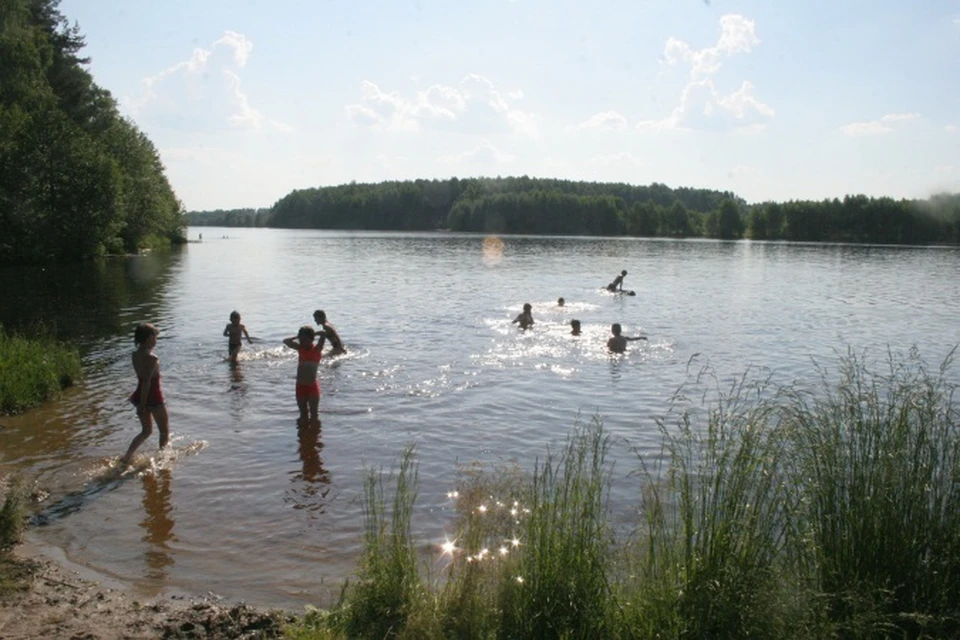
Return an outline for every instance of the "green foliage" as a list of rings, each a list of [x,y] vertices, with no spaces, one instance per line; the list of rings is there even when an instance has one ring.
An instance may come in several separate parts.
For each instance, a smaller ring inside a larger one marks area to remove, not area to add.
[[[806,525],[805,535],[811,542],[817,582],[824,595],[830,617],[847,636],[874,636],[895,631],[905,637],[956,637],[960,632],[960,414],[954,395],[955,385],[946,382],[950,357],[938,370],[930,371],[914,350],[906,360],[889,357],[885,371],[870,371],[864,358],[851,352],[842,362],[838,379],[833,383],[822,369],[822,389],[815,395],[796,394],[790,414],[797,478],[806,510],[798,519]]]
[[[58,10],[59,0],[6,0],[0,4],[0,227],[5,231],[0,246],[0,263],[69,262],[138,249],[144,237],[155,235],[171,240],[182,236],[181,207],[167,181],[154,146],[134,125],[120,116],[110,93],[98,87],[84,67],[88,61],[77,54],[85,44],[77,26],[70,26]]]
[[[364,509],[366,530],[364,552],[357,583],[349,590],[349,603],[335,619],[335,624],[350,638],[380,638],[403,637],[402,631],[418,611],[422,611],[425,591],[420,579],[410,528],[411,515],[416,496],[418,476],[411,447],[402,456],[391,507],[387,508],[383,475],[371,471],[365,483]]]
[[[38,338],[30,339],[6,332],[0,325],[0,414],[16,413],[41,403],[58,394],[61,389],[71,385],[81,374],[80,358],[77,350],[57,342],[52,336],[42,333]]]
[[[26,493],[22,480],[17,476],[5,478],[6,486],[4,490],[0,492],[3,496],[3,503],[0,509],[0,552],[6,551],[20,542],[25,525],[26,513]]]
[[[456,533],[442,557],[450,556],[438,586],[430,589],[419,580],[408,528],[415,483],[408,450],[404,455],[389,523],[382,487],[372,476],[367,490],[367,536],[360,583],[346,588],[340,605],[330,613],[315,611],[288,632],[296,638],[682,638],[956,637],[960,632],[960,441],[954,385],[947,383],[949,360],[933,371],[913,352],[905,359],[890,356],[888,370],[877,374],[853,353],[841,359],[838,380],[832,382],[823,370],[823,388],[810,392],[740,379],[723,392],[709,375],[701,375],[687,387],[703,394],[701,407],[678,393],[675,411],[659,421],[664,452],[637,475],[642,517],[637,531],[622,538],[611,529],[607,507],[611,467],[606,461],[610,443],[599,422],[574,434],[560,456],[550,456],[528,477],[516,469],[471,469],[458,480]]]

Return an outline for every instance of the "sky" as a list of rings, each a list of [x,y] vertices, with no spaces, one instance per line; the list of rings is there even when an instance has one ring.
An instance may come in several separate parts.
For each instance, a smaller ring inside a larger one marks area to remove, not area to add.
[[[749,202],[834,198],[850,194],[922,199],[943,191],[960,192],[960,0],[217,0],[63,0],[59,9],[86,37],[90,73],[157,147],[172,185],[187,210],[269,207],[292,190],[357,182],[487,176],[519,176],[731,190]]]

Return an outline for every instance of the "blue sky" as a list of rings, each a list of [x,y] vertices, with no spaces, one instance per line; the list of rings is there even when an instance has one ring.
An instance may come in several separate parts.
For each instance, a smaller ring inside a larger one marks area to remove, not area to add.
[[[59,10],[85,34],[92,74],[157,146],[173,187],[188,210],[269,206],[295,188],[400,179],[511,175],[699,187],[734,191],[749,201],[836,198],[851,192],[921,199],[939,191],[960,191],[960,0],[593,0],[396,0],[375,2],[330,0],[63,0]]]

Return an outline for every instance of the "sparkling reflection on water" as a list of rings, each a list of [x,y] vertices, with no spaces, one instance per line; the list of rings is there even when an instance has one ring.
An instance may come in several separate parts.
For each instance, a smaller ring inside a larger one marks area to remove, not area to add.
[[[812,359],[831,365],[848,346],[878,354],[917,345],[930,361],[939,362],[959,341],[958,250],[941,249],[593,238],[490,237],[450,234],[391,234],[203,228],[205,239],[182,250],[80,268],[0,270],[0,319],[8,328],[43,323],[81,346],[87,379],[57,402],[0,424],[1,471],[24,470],[43,498],[31,539],[148,594],[169,590],[205,592],[290,608],[329,600],[355,565],[363,531],[360,496],[365,468],[392,469],[405,445],[416,443],[421,485],[415,522],[419,539],[440,551],[454,506],[451,492],[459,463],[515,461],[528,469],[536,458],[561,446],[578,418],[599,415],[617,440],[613,506],[625,523],[638,497],[635,456],[659,453],[656,418],[664,414],[676,389],[709,361],[723,385],[752,367],[769,369],[780,383],[812,381]],[[132,389],[132,327],[141,320],[153,321],[162,331],[157,348],[174,437],[172,450],[156,457],[156,436],[144,447],[135,472],[120,476],[110,466],[138,429],[126,397]],[[321,428],[297,431],[293,386],[296,358],[280,342],[308,322],[315,307],[325,309],[350,352],[321,365]],[[222,330],[235,308],[257,341],[244,347],[237,367],[228,364]],[[612,322],[622,323],[625,334],[650,336],[618,357],[603,349]],[[624,267],[635,297],[615,296],[599,289]],[[511,323],[526,301],[532,303],[535,326],[524,333]],[[581,320],[583,335],[570,336],[570,319]]]

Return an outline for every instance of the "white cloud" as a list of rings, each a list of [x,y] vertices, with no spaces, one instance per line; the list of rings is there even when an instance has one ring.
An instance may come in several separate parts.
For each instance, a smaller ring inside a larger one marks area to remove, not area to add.
[[[684,89],[680,103],[669,116],[660,120],[641,121],[636,127],[642,131],[659,131],[668,129],[749,132],[755,133],[764,130],[767,122],[775,113],[774,109],[754,96],[752,83],[745,80],[737,91],[727,94],[720,94],[710,79],[690,82]]]
[[[880,135],[890,133],[895,130],[894,125],[900,122],[912,120],[918,118],[920,114],[914,113],[895,113],[883,115],[879,120],[850,123],[839,128],[846,135],[852,137],[861,136]]]
[[[953,124],[949,124],[944,127],[945,132],[952,134],[954,134],[960,131],[960,127],[956,125]]]
[[[597,114],[585,121],[567,129],[588,130],[621,131],[627,130],[627,119],[622,115],[613,111],[608,111]]]
[[[754,96],[754,86],[749,80],[743,80],[739,89],[730,93],[718,91],[713,79],[722,66],[724,59],[739,53],[749,53],[761,42],[756,35],[754,21],[737,14],[727,14],[720,18],[721,33],[715,45],[696,50],[686,42],[671,36],[666,43],[663,56],[665,63],[672,66],[682,63],[689,65],[689,79],[681,95],[679,105],[667,116],[658,120],[646,120],[638,123],[637,128],[642,131],[656,131],[672,129],[753,132],[762,131],[766,124],[775,114],[774,109]]]
[[[374,83],[367,81],[362,82],[362,98],[360,103],[347,105],[346,116],[355,124],[382,130],[415,131],[428,128],[486,135],[510,133],[530,138],[539,138],[538,118],[533,114],[516,108],[512,104],[523,97],[522,92],[500,93],[486,77],[474,73],[464,77],[456,86],[444,85],[433,85],[417,93],[415,99],[405,99],[397,93],[385,93]]]
[[[761,42],[755,33],[755,22],[737,14],[727,14],[720,18],[721,34],[715,45],[695,51],[688,43],[671,36],[667,41],[664,53],[664,59],[671,66],[681,61],[690,64],[691,79],[715,74],[722,66],[722,58],[731,56],[737,53],[748,53]]]
[[[291,127],[264,116],[259,110],[252,106],[242,87],[241,71],[252,55],[253,43],[242,34],[227,30],[209,49],[196,48],[187,60],[178,63],[142,81],[144,91],[140,97],[127,101],[127,106],[138,121],[184,130],[205,130],[221,128],[250,129],[262,129],[265,125],[276,131],[292,131]]]
[[[515,160],[515,156],[511,154],[507,154],[502,152],[498,149],[488,140],[484,140],[479,146],[472,150],[453,155],[441,156],[438,160],[444,163],[460,165],[465,164],[488,166],[510,163]]]

